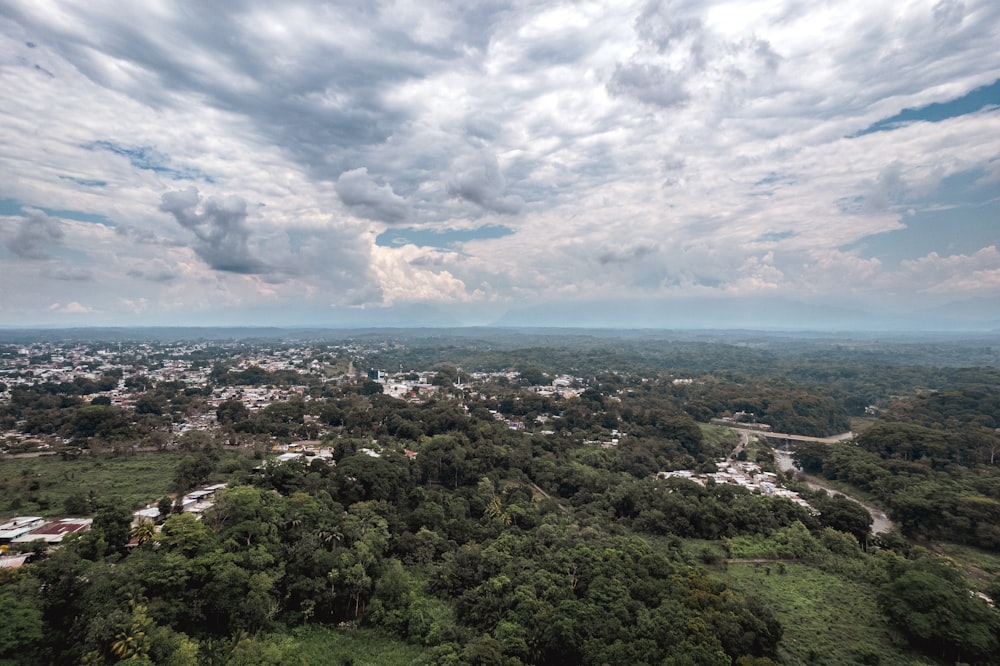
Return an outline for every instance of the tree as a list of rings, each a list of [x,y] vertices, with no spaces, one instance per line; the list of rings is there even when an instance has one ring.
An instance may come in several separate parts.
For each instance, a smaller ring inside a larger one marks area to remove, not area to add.
[[[133,518],[131,511],[119,502],[111,502],[102,507],[95,516],[91,527],[92,531],[103,537],[110,553],[123,552],[130,538],[131,526]]]
[[[133,599],[129,604],[131,611],[131,622],[124,630],[120,632],[111,646],[111,650],[114,655],[123,661],[133,660],[137,661],[147,660],[151,646],[150,630],[153,626],[153,622],[148,616],[146,606]]]
[[[913,562],[894,560],[889,565],[889,579],[880,589],[879,600],[881,609],[913,642],[929,652],[958,661],[994,658],[1000,649],[1000,613],[990,607],[982,600],[969,593],[969,586],[963,575],[944,562],[926,556]]]
[[[139,546],[152,540],[156,533],[156,528],[154,522],[147,520],[143,520],[133,527],[130,533],[131,539],[135,540]]]
[[[822,524],[854,536],[860,544],[866,544],[870,536],[873,519],[870,513],[861,505],[841,495],[821,495],[813,500],[813,505],[820,513],[819,519]]]
[[[18,659],[31,652],[33,646],[44,638],[44,626],[41,608],[37,599],[37,581],[23,574],[16,574],[13,580],[7,580],[0,590],[0,612],[2,616],[0,623],[0,662],[16,663]]]
[[[202,452],[195,456],[185,456],[177,466],[174,476],[174,487],[177,493],[177,501],[179,502],[182,495],[195,486],[207,482],[215,467],[215,461],[208,453]]]

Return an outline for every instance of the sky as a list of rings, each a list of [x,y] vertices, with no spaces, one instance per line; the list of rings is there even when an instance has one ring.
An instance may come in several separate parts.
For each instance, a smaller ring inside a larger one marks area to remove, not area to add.
[[[0,326],[258,325],[275,326],[574,326],[688,328],[1000,328],[1000,4],[994,0],[770,0],[394,2],[3,0],[0,14]]]

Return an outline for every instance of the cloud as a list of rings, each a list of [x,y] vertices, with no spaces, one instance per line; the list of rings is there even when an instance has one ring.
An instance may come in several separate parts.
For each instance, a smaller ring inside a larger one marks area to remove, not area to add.
[[[942,26],[953,27],[961,24],[965,15],[965,4],[959,0],[940,0],[933,7],[933,16],[937,24]]]
[[[94,278],[93,272],[89,269],[73,267],[62,267],[54,270],[47,274],[49,278],[67,282],[91,282]]]
[[[640,260],[649,255],[655,253],[658,249],[657,244],[641,244],[622,248],[610,249],[601,252],[598,256],[598,260],[603,266],[612,263],[626,263]]]
[[[64,232],[59,222],[39,210],[33,209],[28,209],[17,226],[16,231],[6,240],[6,247],[16,256],[23,259],[36,260],[50,259],[51,255],[50,250],[52,246],[58,245],[64,236]]]
[[[146,170],[165,175],[174,180],[187,180],[196,179],[211,180],[197,170],[190,168],[177,168],[170,166],[170,157],[149,146],[123,146],[107,140],[93,141],[83,147],[88,150],[103,150],[127,158],[131,166],[137,169]],[[76,179],[79,184],[90,186],[103,186],[107,184],[102,181],[91,181]]]
[[[221,198],[212,196],[202,201],[197,189],[190,187],[184,190],[168,192],[162,195],[160,210],[171,214],[180,225],[194,233],[197,240],[193,247],[195,253],[213,269],[228,272],[246,274],[268,272],[268,267],[262,261],[252,256],[248,246],[250,231],[246,225],[247,213],[245,200],[237,196]]]
[[[375,247],[373,255],[373,264],[375,272],[383,286],[383,305],[390,305],[408,302],[465,302],[472,298],[465,283],[448,269],[454,267],[457,257],[452,253],[442,252],[428,253],[411,245],[400,248]]]
[[[874,182],[869,184],[869,189],[864,198],[864,206],[866,210],[873,212],[883,211],[903,199],[908,189],[903,178],[903,167],[899,161],[895,161],[881,170]]]
[[[505,194],[506,185],[495,154],[484,151],[461,165],[460,170],[447,184],[447,191],[449,195],[475,204],[487,210],[504,215],[513,215],[521,212],[524,206],[524,201],[520,196]]]
[[[79,302],[73,301],[65,304],[57,303],[52,303],[48,308],[49,311],[58,313],[69,314],[86,314],[94,311],[92,308],[82,305]]]
[[[636,33],[642,40],[655,46],[658,52],[662,53],[667,51],[679,42],[689,37],[698,43],[702,28],[702,22],[700,18],[681,15],[670,3],[665,3],[658,0],[651,0],[646,5],[635,21],[634,25]],[[699,47],[695,46],[694,51],[700,51]]]
[[[1000,116],[992,102],[971,104],[978,92],[995,90],[1000,4],[986,0],[846,0],[837,3],[670,0],[517,3],[504,0],[457,9],[447,3],[240,2],[211,6],[123,2],[63,3],[0,1],[0,48],[5,98],[0,131],[8,143],[0,153],[1,221],[0,306],[10,319],[44,320],[48,303],[88,303],[109,321],[140,302],[144,318],[200,316],[221,306],[240,312],[302,313],[349,305],[446,301],[498,311],[513,302],[585,297],[746,296],[760,293],[872,299],[902,304],[929,299],[928,285],[900,268],[898,259],[938,255],[938,262],[919,265],[929,273],[949,257],[995,244]],[[935,274],[962,295],[993,274],[969,260]],[[945,195],[960,174],[978,174],[975,215]],[[893,131],[862,133],[911,109],[926,114],[964,104],[932,122],[893,123]],[[935,234],[906,212],[944,208]],[[30,206],[56,220],[33,229],[22,220]],[[887,250],[901,235],[921,239],[905,252]],[[958,246],[944,237],[965,230]]]
[[[630,96],[641,102],[663,108],[669,108],[683,104],[690,98],[685,88],[685,78],[682,74],[657,65],[649,64],[630,63],[626,65],[619,64],[607,85],[608,92],[615,97]]]
[[[341,173],[334,188],[342,202],[355,213],[366,218],[390,224],[406,223],[410,216],[410,208],[406,200],[393,192],[391,186],[387,184],[379,186],[369,175],[367,169],[363,167]]]
[[[163,283],[173,281],[178,277],[176,273],[168,269],[154,270],[149,270],[131,269],[125,272],[127,276],[134,279],[139,279],[156,283]]]
[[[917,286],[920,291],[930,294],[950,294],[957,293],[995,295],[1000,289],[1000,253],[995,246],[989,246],[969,255],[964,254],[943,256],[933,252],[919,259],[903,261],[899,275],[899,285]]]

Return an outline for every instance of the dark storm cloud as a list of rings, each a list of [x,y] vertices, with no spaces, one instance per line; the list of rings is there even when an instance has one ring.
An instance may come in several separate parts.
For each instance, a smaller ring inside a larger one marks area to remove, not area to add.
[[[6,246],[13,254],[22,259],[41,260],[50,258],[50,248],[60,242],[64,234],[58,221],[51,218],[41,211],[33,209],[27,209],[16,230],[6,241]]]
[[[409,218],[410,210],[406,200],[394,193],[390,185],[379,185],[369,176],[366,168],[358,168],[341,174],[336,183],[335,189],[342,202],[358,215],[366,218],[391,224],[404,222]]]
[[[447,184],[448,195],[474,203],[487,210],[501,214],[510,215],[519,213],[524,207],[524,200],[518,196],[505,194],[506,184],[495,156],[486,152],[479,154],[475,161],[470,164]]]
[[[202,201],[197,189],[192,187],[185,190],[165,193],[161,199],[160,210],[171,214],[180,225],[193,232],[198,240],[193,246],[194,252],[214,270],[245,274],[263,273],[269,269],[264,263],[251,255],[248,246],[250,232],[246,224],[247,213],[245,200],[235,195],[223,198],[211,196]]]

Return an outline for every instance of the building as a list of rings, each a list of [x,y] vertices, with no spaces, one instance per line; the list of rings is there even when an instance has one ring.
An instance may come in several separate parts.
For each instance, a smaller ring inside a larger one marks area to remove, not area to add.
[[[89,518],[64,518],[40,526],[28,533],[13,539],[11,543],[30,543],[37,540],[42,540],[49,544],[59,544],[69,535],[89,530],[93,521]]]
[[[29,533],[44,524],[44,519],[41,517],[28,516],[26,517],[17,517],[0,525],[0,545],[11,543],[13,540]]]

